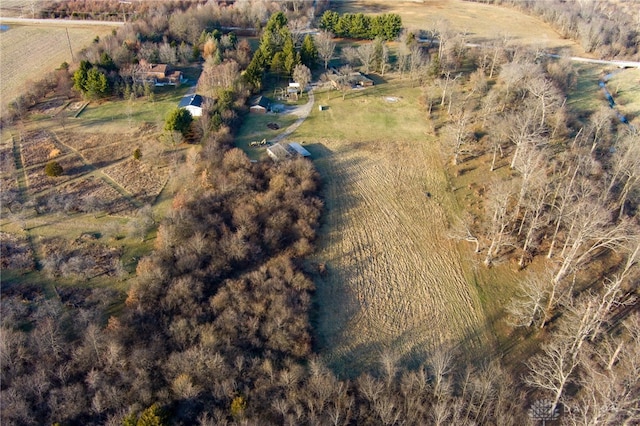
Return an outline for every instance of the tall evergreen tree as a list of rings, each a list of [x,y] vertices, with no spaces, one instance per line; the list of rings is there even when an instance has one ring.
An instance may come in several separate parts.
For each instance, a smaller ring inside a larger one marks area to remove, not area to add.
[[[300,50],[301,62],[309,68],[311,69],[315,67],[318,57],[318,52],[312,37],[308,33],[304,39]]]
[[[291,75],[296,65],[300,64],[300,54],[295,51],[293,40],[290,35],[285,41],[282,51],[282,55],[284,58],[284,69],[287,74]]]

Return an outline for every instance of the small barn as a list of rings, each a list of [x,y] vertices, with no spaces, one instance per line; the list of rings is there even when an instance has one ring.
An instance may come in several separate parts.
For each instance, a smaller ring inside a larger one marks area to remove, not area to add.
[[[306,157],[310,157],[310,153],[298,143],[292,142],[289,143],[281,142],[270,146],[267,149],[267,154],[275,161],[280,161],[293,158],[299,156]]]
[[[180,102],[178,106],[179,108],[183,108],[189,111],[193,117],[198,117],[202,116],[203,98],[201,95],[194,94],[190,94],[183,97]]]
[[[263,114],[269,111],[271,105],[271,101],[267,98],[263,96],[258,97],[253,99],[250,106],[250,112],[255,113],[261,113]]]
[[[294,142],[289,142],[288,144],[290,148],[294,150],[299,155],[305,157],[310,157],[311,155],[309,151],[308,151],[298,143]]]

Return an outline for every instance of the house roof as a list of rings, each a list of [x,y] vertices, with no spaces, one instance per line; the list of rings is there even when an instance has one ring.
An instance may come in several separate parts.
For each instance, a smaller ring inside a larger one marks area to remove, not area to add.
[[[298,143],[294,142],[290,142],[289,141],[288,146],[294,150],[300,155],[304,157],[310,157],[311,155],[309,151],[308,151]]]
[[[294,142],[279,142],[267,148],[269,155],[276,160],[283,160],[295,156],[299,155],[305,157],[309,157],[312,155],[298,143]]]
[[[289,151],[288,146],[282,146],[287,144],[277,143],[267,148],[267,152],[268,152],[270,156],[276,160],[283,160],[290,157],[293,154]]]
[[[157,73],[161,73],[164,75],[166,75],[169,66],[166,64],[156,64],[152,65],[149,71],[150,72]]]
[[[202,107],[203,99],[201,95],[194,94],[190,94],[185,96],[181,99],[181,100],[178,106],[180,108],[184,108],[188,106]]]
[[[268,109],[271,102],[269,99],[263,96],[260,96],[256,98],[251,102],[251,107],[259,106]]]

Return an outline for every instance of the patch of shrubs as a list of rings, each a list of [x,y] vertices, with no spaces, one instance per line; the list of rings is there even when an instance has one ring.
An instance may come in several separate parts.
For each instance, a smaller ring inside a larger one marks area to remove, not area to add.
[[[64,171],[61,165],[56,161],[49,161],[45,166],[45,174],[50,177],[57,177],[61,176],[64,172]]]

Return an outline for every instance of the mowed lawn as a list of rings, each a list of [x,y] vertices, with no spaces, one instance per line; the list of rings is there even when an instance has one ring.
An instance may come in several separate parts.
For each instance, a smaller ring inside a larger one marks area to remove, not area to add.
[[[112,28],[101,26],[90,27],[70,26],[68,29],[69,40],[65,27],[57,25],[53,26],[21,26],[9,24],[10,29],[0,33],[0,90],[1,106],[2,110],[15,98],[28,88],[30,82],[39,80],[59,66],[63,62],[72,63],[69,41],[74,54],[90,44],[96,36],[102,37],[112,32]]]
[[[330,366],[339,373],[352,375],[378,369],[381,354],[389,352],[402,364],[416,366],[438,349],[458,347],[467,352],[477,351],[489,342],[484,325],[484,314],[476,289],[465,274],[460,254],[454,241],[448,238],[449,213],[458,209],[445,175],[438,142],[428,134],[429,124],[417,102],[421,89],[412,87],[405,81],[395,79],[368,89],[349,93],[344,101],[336,91],[316,93],[316,104],[329,106],[324,112],[315,107],[310,116],[290,138],[302,142],[313,155],[313,160],[323,177],[326,212],[315,262],[326,264],[327,273],[317,279],[318,314],[315,325],[319,352]]]
[[[95,132],[107,132],[124,131],[136,129],[142,123],[150,123],[155,125],[157,129],[162,130],[166,119],[170,112],[177,108],[181,98],[190,90],[188,86],[175,87],[171,86],[154,88],[153,102],[144,96],[133,100],[111,99],[107,101],[92,101],[78,117],[70,120],[80,125],[81,130]]]

